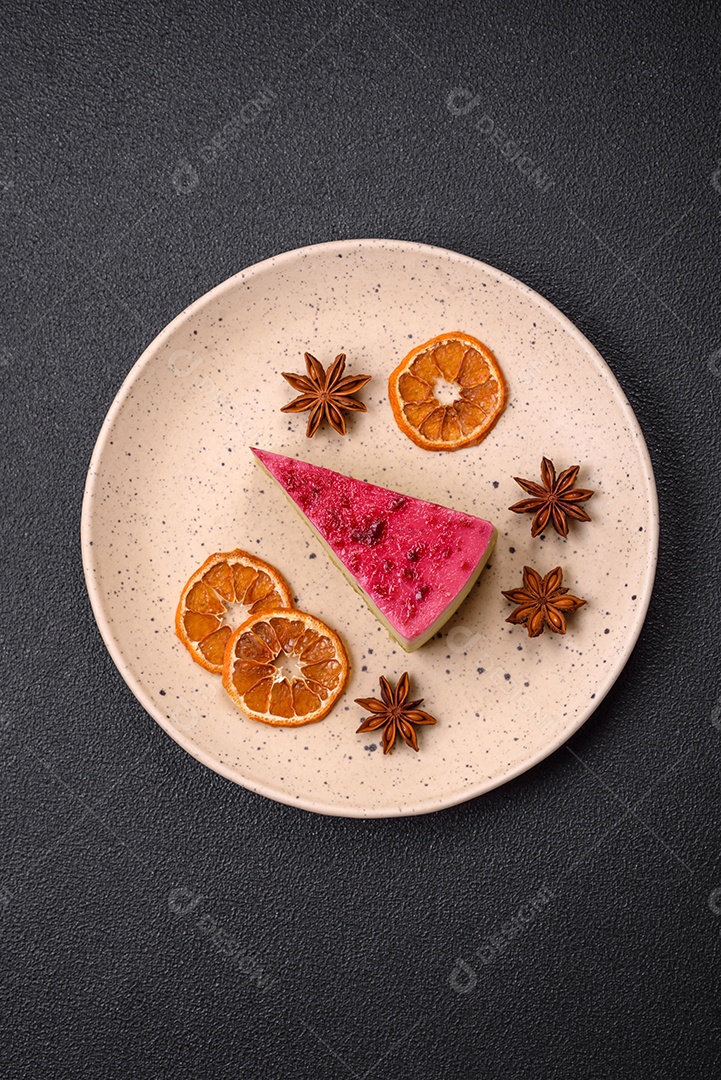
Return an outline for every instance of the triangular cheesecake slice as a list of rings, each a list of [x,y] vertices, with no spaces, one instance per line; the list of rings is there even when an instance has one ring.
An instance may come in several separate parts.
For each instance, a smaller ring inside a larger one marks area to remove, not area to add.
[[[380,487],[303,461],[253,448],[257,461],[278,484],[306,520],[332,558],[387,630],[406,651],[413,651],[429,640],[445,623],[465,599],[480,574],[496,541],[496,530],[489,521]]]

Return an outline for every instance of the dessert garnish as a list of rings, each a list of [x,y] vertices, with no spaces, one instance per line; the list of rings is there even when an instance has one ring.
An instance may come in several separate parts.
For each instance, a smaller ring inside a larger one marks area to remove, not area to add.
[[[507,399],[507,386],[501,369],[491,350],[476,338],[459,331],[439,335],[412,350],[391,374],[389,380],[389,398],[395,419],[402,432],[421,448],[434,451],[452,451],[478,444],[487,436],[504,410]]]
[[[465,599],[480,574],[496,541],[496,530],[491,523],[480,518],[343,475],[317,465],[254,448],[257,461],[279,485],[324,546],[328,554],[391,635],[407,651],[413,651],[432,638]]]
[[[591,498],[594,492],[590,490],[573,487],[581,467],[578,465],[565,469],[557,478],[553,462],[544,456],[541,465],[542,486],[532,481],[517,477],[513,479],[533,498],[521,500],[508,508],[515,513],[535,513],[530,533],[533,538],[544,530],[550,521],[558,534],[565,538],[568,534],[568,517],[583,521],[591,521],[590,517],[584,508],[579,504]]]
[[[546,625],[556,634],[566,634],[566,616],[578,610],[586,601],[569,594],[569,589],[562,587],[563,573],[560,567],[551,570],[543,578],[531,567],[523,566],[523,588],[503,591],[503,595],[513,603],[519,605],[506,620],[511,623],[524,625],[530,637],[536,637],[542,634]]]
[[[191,577],[183,589],[176,614],[176,633],[197,663],[212,673],[221,674],[225,648],[233,630],[247,615],[279,608],[293,607],[292,595],[286,581],[275,568],[245,551],[237,549],[228,553],[212,554]],[[248,610],[238,617],[230,605],[244,605]]]
[[[346,435],[345,411],[367,411],[366,405],[352,397],[370,381],[371,376],[343,376],[346,362],[346,354],[339,354],[326,372],[322,364],[307,351],[305,357],[307,376],[284,372],[282,376],[296,390],[300,392],[298,397],[282,407],[281,411],[295,413],[310,411],[306,432],[308,438],[313,437],[324,418],[341,435]]]
[[[371,713],[359,726],[357,733],[373,731],[383,727],[382,742],[384,754],[388,754],[393,748],[397,733],[415,751],[419,750],[417,738],[414,725],[432,725],[437,722],[435,718],[417,707],[423,703],[423,699],[408,701],[410,683],[408,674],[404,673],[398,681],[394,690],[387,679],[382,675],[379,680],[382,700],[371,698],[354,699],[362,708]]]
[[[348,658],[340,637],[318,618],[297,610],[277,610],[253,615],[238,627],[230,638],[226,649],[223,670],[223,685],[232,699],[251,719],[275,726],[299,726],[320,720],[327,715],[343,691],[349,672]]]

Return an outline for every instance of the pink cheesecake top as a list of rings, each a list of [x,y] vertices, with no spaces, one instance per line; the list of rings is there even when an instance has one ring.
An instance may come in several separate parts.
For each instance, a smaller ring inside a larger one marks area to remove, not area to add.
[[[253,453],[301,510],[393,626],[408,640],[421,635],[439,616],[464,587],[483,556],[495,531],[489,521],[359,480],[307,462],[253,448]]]

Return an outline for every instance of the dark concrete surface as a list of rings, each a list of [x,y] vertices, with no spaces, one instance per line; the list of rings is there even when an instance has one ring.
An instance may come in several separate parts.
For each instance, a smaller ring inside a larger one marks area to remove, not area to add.
[[[3,319],[0,359],[3,429],[2,681],[0,687],[3,835],[0,898],[3,1021],[0,1064],[2,1077],[528,1078],[717,1076],[721,900],[720,828],[719,511],[721,144],[718,107],[720,16],[711,3],[529,3],[316,3],[88,4],[6,4],[2,20],[0,193]],[[99,426],[130,366],[155,334],[188,303],[239,269],[277,252],[337,237],[396,236],[457,249],[515,275],[549,298],[589,336],[617,375],[645,430],[658,481],[663,529],[657,583],[645,630],[616,688],[570,745],[519,780],[458,809],[412,820],[362,822],[321,818],[266,801],[214,775],[177,747],[136,703],[112,664],[93,621],[83,580],[77,531],[84,478]],[[520,169],[510,139],[534,165]]]

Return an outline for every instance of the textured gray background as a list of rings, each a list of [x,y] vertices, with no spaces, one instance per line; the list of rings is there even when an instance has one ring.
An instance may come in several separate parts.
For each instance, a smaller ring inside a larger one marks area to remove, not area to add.
[[[662,1077],[718,1075],[718,989],[721,895],[718,764],[721,735],[717,495],[721,342],[718,309],[721,167],[718,97],[719,20],[712,4],[545,3],[393,5],[386,0],[234,5],[211,1],[193,5],[10,3],[3,15],[1,179],[4,325],[0,348],[3,431],[3,676],[0,685],[3,839],[0,885],[3,1021],[0,1073],[4,1076],[369,1078],[506,1077]],[[234,272],[272,254],[316,241],[355,236],[403,237],[454,248],[512,273],[548,297],[590,337],[619,377],[646,433],[659,484],[663,537],[655,595],[641,640],[617,686],[570,746],[508,786],[458,809],[415,820],[362,822],[321,818],[268,802],[221,779],[184,754],[139,707],[115,671],[93,622],[82,578],[78,533],[83,478],[101,421],[130,366],[156,333],[188,303]]]

